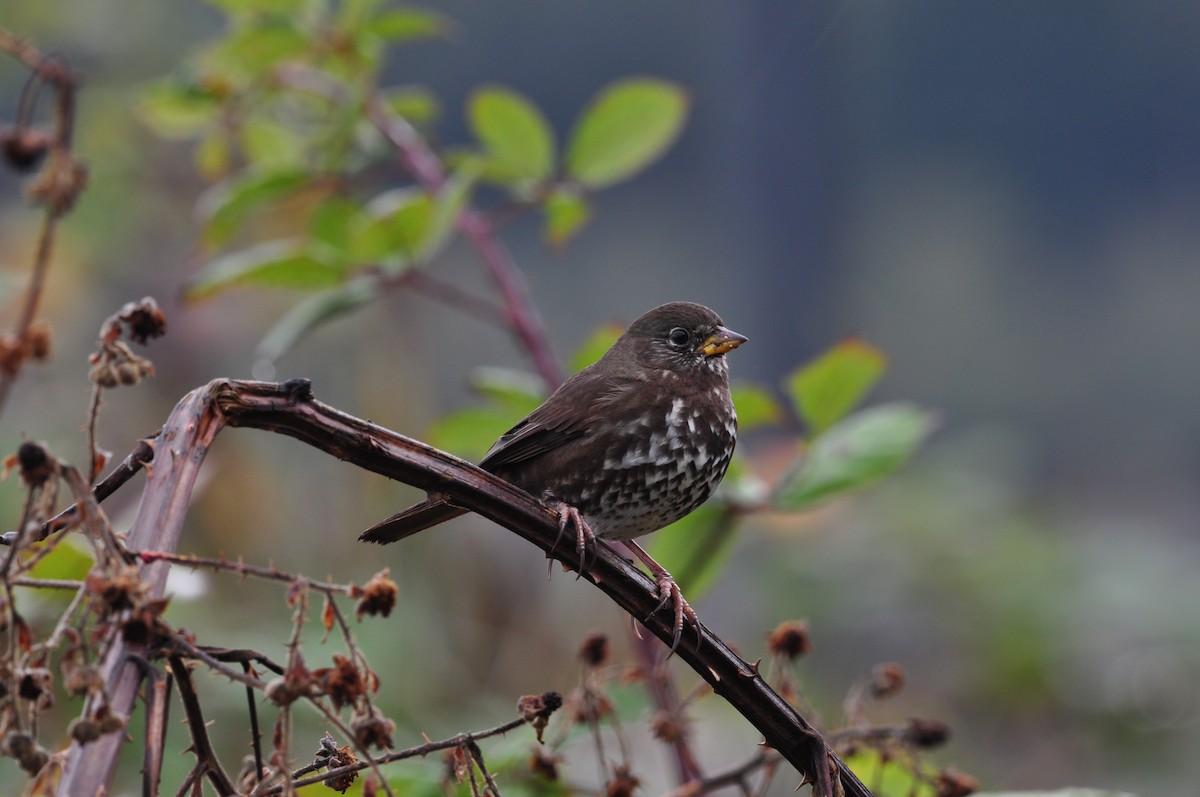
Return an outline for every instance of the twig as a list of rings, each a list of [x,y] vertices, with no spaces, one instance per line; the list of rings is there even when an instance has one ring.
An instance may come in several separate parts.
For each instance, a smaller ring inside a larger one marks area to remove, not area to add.
[[[211,409],[211,395],[202,388],[181,399],[166,422],[137,516],[128,534],[127,543],[135,549],[174,550],[177,546],[192,491],[207,449],[223,424]],[[55,792],[62,797],[93,792],[111,782],[124,734],[107,734],[85,745],[73,743],[64,756],[62,777]],[[120,636],[115,626],[105,632],[106,651],[100,663],[100,672],[105,681],[104,693],[115,712],[129,715],[142,677],[136,668],[126,667],[131,648]],[[165,563],[150,563],[141,567],[148,600],[161,597],[169,568]]]
[[[224,662],[240,663],[244,665],[252,665],[257,662],[278,675],[282,675],[285,671],[283,667],[260,652],[248,649],[233,649],[211,646],[197,646],[197,648],[217,661]]]
[[[93,485],[102,465],[102,459],[96,443],[96,433],[103,389],[97,384],[93,383],[91,387],[91,393],[87,415],[86,430],[87,447],[89,462],[88,475],[88,483]]]
[[[257,700],[254,688],[246,683],[245,688],[249,718],[251,726],[251,738],[255,769],[255,783],[261,783],[263,770],[262,747],[261,743],[262,737],[257,710]],[[253,664],[249,661],[242,661],[244,674],[250,677],[254,677]]]
[[[0,27],[0,51],[6,52],[22,63],[36,75],[38,79],[53,86],[56,92],[54,135],[48,158],[62,157],[71,160],[69,152],[73,128],[75,77],[58,59],[44,56],[28,41],[15,36]],[[21,308],[16,326],[12,333],[14,344],[21,349],[26,348],[28,337],[39,307],[51,258],[58,223],[75,199],[65,196],[78,188],[68,188],[59,199],[49,198],[45,203],[42,222],[35,250],[31,277]],[[25,354],[14,353],[12,360],[0,369],[0,411],[4,407],[25,359]],[[57,168],[48,159],[45,169]]]
[[[137,550],[174,551],[197,472],[213,439],[223,426],[259,428],[285,434],[366,469],[448,497],[454,503],[503,525],[548,553],[555,550],[559,529],[558,513],[507,482],[460,459],[337,410],[313,399],[307,382],[300,380],[279,384],[218,379],[184,397],[167,420],[137,519],[129,534],[129,546]],[[829,770],[834,767],[843,793],[849,797],[868,797],[869,791],[830,750],[819,733],[766,683],[755,668],[736,655],[723,641],[702,626],[684,631],[698,643],[681,645],[676,654],[761,732],[766,741],[815,785],[815,797],[835,797]],[[655,583],[616,553],[603,544],[590,558],[586,578],[666,643],[673,639],[673,618],[655,610],[660,606]],[[71,746],[57,794],[70,795],[110,782],[120,740],[113,733],[84,747]],[[129,651],[119,636],[108,650],[103,669],[113,710],[128,712],[139,680],[136,671],[121,667]],[[150,596],[162,595],[166,562],[144,564]],[[555,555],[573,569],[580,567],[575,550],[559,549]]]
[[[502,309],[490,302],[465,291],[454,284],[437,279],[424,269],[410,269],[402,273],[396,281],[398,285],[412,290],[463,312],[475,318],[487,321],[498,326],[508,326],[508,318]]]
[[[483,757],[482,752],[477,743],[474,739],[470,739],[465,743],[465,747],[483,776],[493,796],[494,797],[501,797],[498,787],[486,766]]]
[[[546,385],[552,391],[563,379],[562,369],[552,350],[540,315],[530,299],[521,273],[497,238],[487,219],[480,212],[465,208],[456,219],[456,227],[476,250],[503,298],[508,325],[523,346]],[[367,103],[369,118],[396,149],[403,165],[426,190],[436,194],[446,182],[445,170],[441,161],[417,131],[403,118],[386,110],[378,96],[373,96]]]
[[[674,722],[678,730],[670,744],[675,759],[678,786],[703,778],[703,774],[689,744],[689,734],[683,716],[676,688],[665,663],[658,654],[663,648],[649,638],[639,636],[634,641],[634,647],[644,672],[647,688],[656,707]]]
[[[223,570],[242,576],[250,576],[266,580],[303,584],[306,588],[329,594],[351,594],[352,586],[320,581],[305,576],[278,570],[272,566],[264,567],[245,563],[240,559],[233,561],[224,558],[216,559],[158,551],[137,551],[132,554],[142,562],[167,562],[195,569],[205,568],[219,571]]]
[[[665,797],[693,797],[733,785],[739,786],[744,793],[748,791],[745,787],[745,782],[748,775],[765,766],[773,760],[779,760],[778,755],[768,751],[761,751],[743,763],[729,770],[682,785],[678,788],[668,793]]]
[[[218,673],[234,681],[259,690],[264,689],[266,685],[264,681],[244,672],[239,672],[226,666],[200,648],[189,643],[182,634],[176,633],[171,642],[178,650],[177,655],[193,658],[202,662]]]
[[[169,712],[171,687],[173,679],[170,673],[162,674],[147,661],[137,656],[130,656],[131,660],[138,664],[144,678],[150,682],[144,696],[146,736],[143,751],[143,797],[153,797],[158,794],[166,739],[166,728]]]
[[[488,730],[460,734],[440,741],[432,742],[388,753],[375,759],[376,763],[383,764],[416,757],[424,757],[432,753],[459,747],[470,741],[476,741],[504,734],[526,724],[524,719],[518,718]],[[292,786],[298,788],[321,782],[333,777],[359,771],[371,765],[365,761],[328,770],[322,773],[293,781]],[[264,795],[273,795],[282,793],[284,786],[276,786],[263,792]]]
[[[236,793],[236,789],[232,781],[224,770],[212,747],[188,666],[178,654],[173,654],[167,657],[169,665],[178,685],[178,690],[185,712],[193,749],[201,766],[215,789],[222,795],[232,795]]]
[[[131,453],[107,476],[91,488],[91,495],[97,503],[104,501],[136,474],[152,461],[154,454],[153,440],[160,433],[156,433],[148,438],[141,440]],[[45,540],[50,534],[67,527],[78,513],[78,504],[74,503],[43,524],[39,535],[35,537],[35,541]],[[0,536],[0,545],[11,545],[15,539],[17,532],[8,532]]]
[[[495,521],[548,552],[554,551],[559,529],[557,512],[505,481],[451,455],[343,413],[306,396],[306,383],[292,382],[281,385],[225,381],[208,386],[226,422],[233,426],[250,426],[289,435],[364,468],[448,497],[453,503]],[[766,742],[817,785],[817,797],[831,797],[830,763],[836,768],[845,795],[861,797],[870,793],[828,748],[822,737],[745,662],[703,626],[686,634],[700,637],[697,646],[683,645],[676,653],[764,735]],[[624,609],[666,643],[674,639],[671,618],[656,612],[659,602],[654,584],[630,563],[602,545],[585,576]],[[560,550],[554,555],[576,570],[579,565],[574,550]]]

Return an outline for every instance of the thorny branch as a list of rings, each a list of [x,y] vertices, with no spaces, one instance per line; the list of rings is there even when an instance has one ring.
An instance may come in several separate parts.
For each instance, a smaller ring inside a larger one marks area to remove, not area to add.
[[[23,94],[18,116],[13,125],[0,131],[0,142],[5,160],[14,170],[29,171],[41,164],[41,169],[27,187],[30,198],[44,206],[43,217],[33,258],[32,272],[14,330],[0,335],[0,406],[1,410],[25,362],[45,358],[49,352],[49,329],[35,323],[50,264],[59,220],[70,210],[86,184],[87,170],[75,157],[70,146],[74,124],[76,77],[59,59],[41,54],[31,43],[0,27],[0,51],[8,54],[31,71]],[[38,94],[44,84],[55,92],[50,133],[34,126],[31,118]]]
[[[260,428],[285,434],[366,469],[448,496],[451,500],[506,527],[548,552],[554,549],[558,533],[557,512],[508,483],[444,452],[348,415],[312,399],[308,382],[297,380],[279,385],[218,379],[183,398],[164,426],[141,511],[129,536],[129,545],[136,550],[173,550],[198,467],[216,434],[225,426]],[[699,637],[698,645],[683,645],[676,654],[764,734],[765,741],[814,784],[818,797],[843,793],[852,797],[866,797],[870,793],[829,749],[820,735],[762,679],[755,667],[742,660],[722,641],[703,626],[685,634],[685,639]],[[654,613],[659,603],[653,582],[620,556],[602,546],[584,576],[666,643],[673,637],[671,618]],[[109,782],[115,752],[94,743],[69,754],[64,784]],[[120,665],[131,651],[118,638],[104,660],[114,708],[125,712],[131,707],[138,674]],[[147,563],[156,594],[161,594],[164,562]],[[555,553],[568,567],[579,568],[572,549]],[[841,782],[836,792],[831,774]]]

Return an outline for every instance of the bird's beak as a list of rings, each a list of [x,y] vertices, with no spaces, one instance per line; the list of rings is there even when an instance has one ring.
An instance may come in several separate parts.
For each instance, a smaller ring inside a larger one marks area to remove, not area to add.
[[[724,354],[736,348],[746,342],[748,338],[724,327],[718,327],[714,333],[701,343],[697,350],[708,357]]]

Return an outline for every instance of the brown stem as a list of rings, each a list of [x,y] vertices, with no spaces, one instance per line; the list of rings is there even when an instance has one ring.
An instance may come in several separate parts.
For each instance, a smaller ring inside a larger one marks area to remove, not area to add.
[[[305,383],[295,382],[278,385],[233,381],[209,385],[225,421],[231,425],[266,429],[293,437],[361,467],[422,489],[445,495],[451,502],[496,522],[548,552],[554,551],[559,533],[557,512],[510,484],[456,457],[349,415],[307,397]],[[820,734],[763,680],[755,668],[741,659],[724,642],[702,626],[698,629],[685,629],[684,640],[699,638],[698,645],[682,644],[676,653],[764,735],[766,742],[816,785],[818,797],[833,797],[829,764],[834,766],[846,796],[864,797],[870,793],[828,748]],[[670,612],[656,612],[659,602],[655,584],[621,556],[602,545],[585,576],[617,603],[668,645],[674,637]],[[574,549],[555,552],[570,568],[579,569]]]
[[[476,250],[501,294],[509,326],[527,352],[547,387],[552,390],[562,382],[563,376],[561,367],[553,353],[540,316],[530,298],[520,271],[496,236],[494,229],[479,211],[467,209],[461,212],[456,222],[457,228]],[[402,164],[426,190],[437,193],[446,181],[445,168],[440,160],[417,131],[403,118],[388,112],[376,96],[368,102],[368,114],[375,125],[396,149]]]
[[[128,534],[127,543],[137,549],[176,550],[192,490],[206,451],[222,424],[212,407],[211,387],[191,392],[177,404],[163,428],[155,459],[136,519]],[[91,793],[111,782],[124,734],[108,734],[83,746],[73,742],[64,759],[64,771],[55,793],[61,797]],[[130,653],[138,653],[120,638],[117,627],[109,631],[107,650],[99,666],[105,681],[104,691],[114,712],[129,715],[142,678],[137,668],[126,666]],[[169,567],[166,563],[150,563],[141,568],[150,599],[162,596]]]
[[[138,516],[129,534],[128,546],[137,550],[174,551],[196,475],[213,438],[224,425],[264,429],[285,434],[363,468],[445,496],[455,504],[495,521],[549,553],[555,550],[559,529],[558,513],[512,485],[456,457],[344,413],[313,399],[307,381],[299,380],[278,384],[218,379],[184,397],[165,423]],[[812,783],[816,797],[870,797],[870,792],[830,750],[821,735],[762,679],[755,667],[742,660],[718,637],[702,626],[685,630],[684,640],[698,639],[697,644],[682,644],[675,653],[761,732],[767,742]],[[623,558],[603,544],[590,558],[586,578],[664,642],[673,640],[673,617],[658,611],[657,585]],[[84,747],[73,745],[66,758],[65,769],[57,794],[70,795],[111,782],[121,735],[113,733]],[[130,650],[118,637],[105,656],[103,669],[113,710],[129,712],[139,679],[136,669],[122,667]],[[162,595],[167,563],[144,564],[145,579],[153,596]],[[580,567],[575,550],[568,547],[553,554],[573,569]],[[836,792],[830,781],[831,765],[840,783]]]
[[[193,685],[189,668],[180,655],[174,654],[167,657],[171,670],[178,684],[178,692],[185,711],[194,753],[213,786],[220,795],[232,795],[236,793],[236,789],[232,781],[224,770],[211,745],[198,697]]]

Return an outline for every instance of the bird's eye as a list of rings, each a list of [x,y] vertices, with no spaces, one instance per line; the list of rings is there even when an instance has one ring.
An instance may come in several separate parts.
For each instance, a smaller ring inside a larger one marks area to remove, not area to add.
[[[671,330],[668,336],[669,342],[674,346],[681,348],[685,346],[689,343],[691,337],[687,330],[678,327]]]

